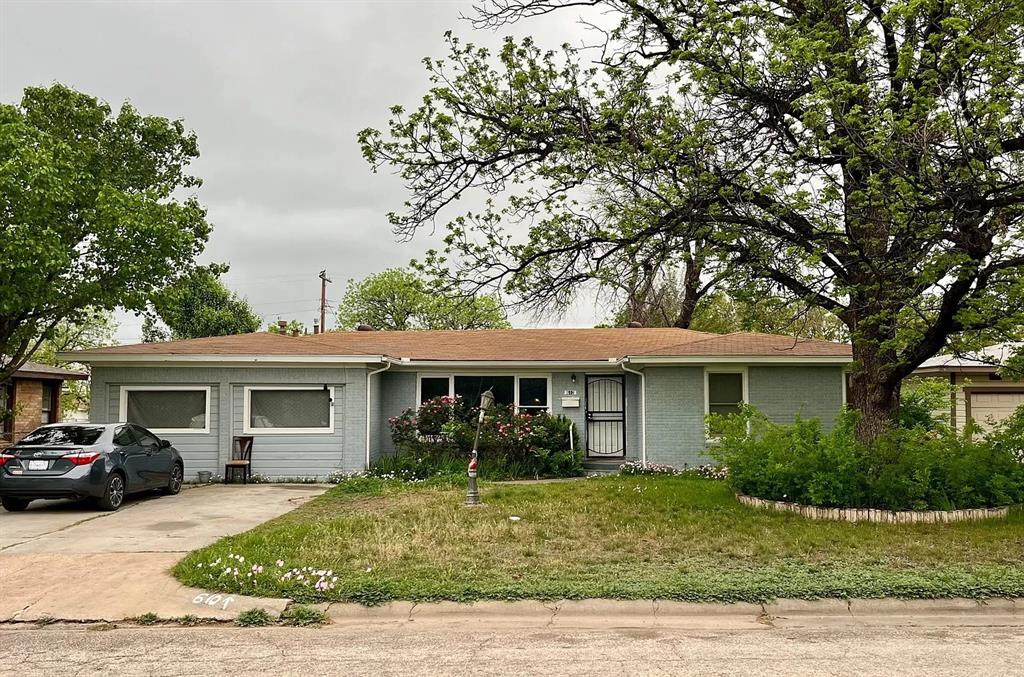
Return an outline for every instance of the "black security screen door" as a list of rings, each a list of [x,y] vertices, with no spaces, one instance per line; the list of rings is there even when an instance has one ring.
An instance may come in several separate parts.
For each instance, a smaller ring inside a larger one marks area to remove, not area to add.
[[[625,457],[625,414],[624,377],[619,374],[609,376],[586,376],[587,455],[591,457],[606,458]]]

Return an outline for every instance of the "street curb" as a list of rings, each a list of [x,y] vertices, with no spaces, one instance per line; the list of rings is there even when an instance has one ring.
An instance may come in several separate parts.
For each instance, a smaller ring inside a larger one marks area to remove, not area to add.
[[[941,624],[955,624],[966,621],[972,624],[1024,625],[1024,599],[999,599],[979,600],[957,598],[928,600],[866,599],[777,600],[763,604],[745,603],[694,603],[663,600],[611,600],[603,599],[499,602],[489,601],[467,603],[447,602],[418,603],[398,602],[372,607],[349,603],[331,603],[324,609],[333,623],[346,625],[372,623],[392,624],[461,622],[555,626],[640,626],[701,625],[770,626],[777,623],[824,622],[918,622],[931,620]]]

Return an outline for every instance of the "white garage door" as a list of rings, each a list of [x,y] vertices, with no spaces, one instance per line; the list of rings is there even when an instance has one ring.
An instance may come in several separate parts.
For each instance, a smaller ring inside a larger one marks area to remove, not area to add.
[[[992,424],[1003,420],[1013,414],[1018,407],[1024,406],[1024,391],[1017,392],[975,392],[971,394],[971,416],[982,429],[988,429]]]

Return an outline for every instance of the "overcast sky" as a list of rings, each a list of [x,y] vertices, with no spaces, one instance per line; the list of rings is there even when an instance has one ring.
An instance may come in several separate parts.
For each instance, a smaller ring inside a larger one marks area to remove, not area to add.
[[[471,13],[471,3],[454,0],[337,0],[333,2],[60,2],[0,0],[0,100],[17,103],[25,86],[60,82],[97,96],[115,107],[127,100],[144,113],[182,119],[198,134],[202,156],[192,170],[205,181],[199,193],[214,229],[203,261],[226,261],[232,266],[225,283],[245,296],[267,321],[279,317],[312,323],[319,297],[318,271],[326,268],[334,281],[328,297],[339,299],[347,278],[359,278],[384,268],[403,265],[435,243],[427,233],[406,244],[395,242],[384,214],[399,209],[406,195],[395,176],[372,173],[359,152],[355,134],[367,125],[386,129],[389,105],[414,106],[429,85],[420,59],[445,55],[444,31],[449,30],[478,44],[498,44],[504,33],[474,31],[459,15]],[[572,13],[516,27],[517,35],[532,34],[540,44],[553,48],[566,41],[579,42],[582,34]],[[567,326],[586,326],[609,314],[588,301],[558,322]],[[119,314],[119,341],[138,342],[141,323],[131,315]],[[531,318],[514,318],[517,325],[532,323]]]

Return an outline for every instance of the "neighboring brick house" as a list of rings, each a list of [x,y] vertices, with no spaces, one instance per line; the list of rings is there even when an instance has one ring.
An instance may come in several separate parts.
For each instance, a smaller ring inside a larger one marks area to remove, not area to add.
[[[61,421],[60,396],[63,382],[67,380],[84,380],[89,377],[85,373],[27,361],[8,381],[0,384],[0,448],[9,446],[40,425]]]
[[[262,333],[102,348],[59,354],[58,358],[91,365],[91,422],[133,421],[170,440],[186,459],[186,472],[219,471],[231,454],[233,436],[254,436],[253,471],[272,477],[322,477],[335,470],[360,471],[382,455],[394,453],[387,419],[432,397],[456,395],[477,402],[481,390],[491,388],[498,402],[526,411],[546,411],[567,416],[576,424],[588,467],[617,466],[629,458],[680,466],[708,462],[704,420],[707,412],[734,412],[746,401],[777,421],[790,423],[797,414],[831,425],[844,403],[844,371],[852,359],[849,345],[774,335],[743,333],[724,335],[670,328],[604,328],[596,329],[523,329],[456,331],[356,331],[297,336]]]

